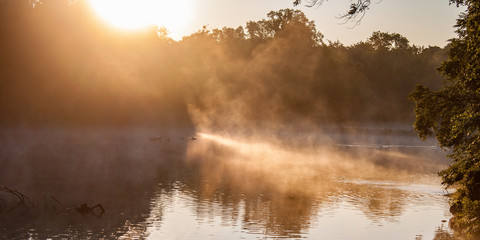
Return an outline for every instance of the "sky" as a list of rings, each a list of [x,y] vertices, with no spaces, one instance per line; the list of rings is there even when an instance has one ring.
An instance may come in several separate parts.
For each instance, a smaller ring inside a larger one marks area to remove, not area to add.
[[[369,10],[358,26],[353,27],[353,23],[342,24],[342,20],[336,18],[348,10],[351,0],[325,0],[321,6],[309,8],[305,6],[294,7],[304,12],[310,20],[314,20],[319,31],[324,35],[326,40],[333,41],[339,41],[347,46],[367,39],[375,31],[398,33],[406,37],[413,44],[423,46],[446,46],[448,39],[456,37],[454,25],[459,14],[465,8],[458,8],[454,5],[449,5],[448,0],[373,0]],[[176,40],[180,40],[182,36],[188,35],[199,30],[204,26],[211,28],[232,27],[245,26],[246,22],[260,20],[266,17],[267,12],[288,8],[293,8],[293,0],[246,0],[236,1],[214,0],[149,0],[156,3],[164,1],[164,3],[150,9],[165,16],[159,21],[171,21],[170,29],[170,36]],[[176,6],[164,7],[172,2],[181,3]],[[99,0],[103,1],[114,1],[112,0]]]

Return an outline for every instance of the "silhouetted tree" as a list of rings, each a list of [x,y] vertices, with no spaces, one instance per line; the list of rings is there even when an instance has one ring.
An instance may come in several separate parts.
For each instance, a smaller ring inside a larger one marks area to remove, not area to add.
[[[314,22],[309,20],[304,13],[298,10],[287,9],[283,9],[278,11],[272,11],[267,14],[267,16],[269,18],[254,22],[254,21],[247,22],[246,26],[248,38],[259,43],[264,42],[267,40],[284,36],[293,37],[297,37],[298,42],[295,44],[306,44],[311,46],[322,45],[323,35],[316,30]]]
[[[264,19],[249,22],[246,27],[210,29],[205,27],[179,41],[173,41],[165,28],[153,28],[137,34],[124,34],[107,28],[89,17],[88,5],[82,0],[71,6],[65,1],[49,0],[34,8],[26,1],[0,1],[0,29],[3,34],[0,40],[0,122],[4,124],[34,123],[65,124],[131,124],[177,122],[186,122],[190,119],[188,106],[194,106],[204,112],[213,112],[221,125],[221,116],[229,117],[231,113],[250,122],[266,122],[291,123],[304,121],[317,124],[338,121],[388,121],[405,122],[411,118],[411,104],[403,97],[417,82],[435,88],[442,79],[434,73],[434,66],[444,60],[443,48],[426,48],[413,53],[406,39],[399,34],[379,33],[374,34],[403,40],[403,46],[390,39],[383,39],[390,50],[379,50],[368,40],[349,47],[338,42],[326,44],[314,24],[299,10],[285,9],[268,13]],[[226,106],[225,101],[243,107],[244,111],[234,108],[220,110],[213,107]],[[397,109],[396,114],[392,114],[391,109]]]
[[[406,50],[410,47],[408,39],[404,37],[397,33],[392,33],[392,34],[384,32],[380,32],[378,31],[373,33],[371,37],[368,38],[367,43],[371,44],[375,50]]]

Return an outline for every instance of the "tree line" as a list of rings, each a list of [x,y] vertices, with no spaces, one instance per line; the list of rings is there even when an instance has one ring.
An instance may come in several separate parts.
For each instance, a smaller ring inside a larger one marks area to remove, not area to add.
[[[97,23],[85,2],[45,1],[34,8],[29,1],[0,1],[0,30],[3,36],[0,40],[0,122],[5,125],[16,124],[113,125],[136,124],[199,124],[211,127],[254,126],[267,126],[279,124],[312,124],[366,122],[414,122],[413,105],[406,97],[417,83],[438,90],[444,78],[435,69],[446,59],[449,46],[442,48],[434,46],[422,47],[413,45],[403,36],[397,33],[375,32],[366,40],[349,46],[326,40],[311,21],[299,10],[285,9],[268,13],[265,19],[247,22],[245,26],[210,29],[205,27],[179,41],[169,39],[167,28],[154,28],[134,34],[119,32]]]

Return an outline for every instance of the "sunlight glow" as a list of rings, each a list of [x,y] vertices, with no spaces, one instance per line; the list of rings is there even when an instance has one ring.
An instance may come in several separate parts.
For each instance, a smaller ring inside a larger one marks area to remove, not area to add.
[[[89,0],[90,5],[98,16],[110,25],[123,30],[139,30],[154,26],[166,27],[173,35],[183,30],[191,19],[194,1],[192,0],[107,0]]]
[[[251,143],[238,141],[231,139],[219,136],[220,135],[215,135],[204,133],[198,133],[199,136],[205,139],[208,139],[218,143],[224,145],[235,148],[239,153],[243,153],[248,152],[248,153],[255,152],[275,151],[279,151],[281,150],[277,149],[270,145],[265,143],[259,142],[255,142]]]

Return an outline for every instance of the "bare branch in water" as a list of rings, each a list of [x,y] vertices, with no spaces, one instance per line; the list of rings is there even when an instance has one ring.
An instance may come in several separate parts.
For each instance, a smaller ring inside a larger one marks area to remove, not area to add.
[[[86,204],[82,204],[81,206],[74,209],[73,208],[69,208],[53,196],[50,196],[52,202],[50,210],[47,206],[47,199],[45,194],[44,197],[44,211],[54,210],[54,216],[61,214],[61,213],[76,210],[76,212],[82,215],[92,215],[97,217],[101,217],[105,213],[105,209],[100,203],[91,207]],[[28,210],[33,209],[38,209],[38,205],[28,197],[22,193],[16,190],[11,189],[5,186],[6,187],[0,187],[0,193],[4,192],[8,195],[10,195],[17,200],[15,205],[9,208],[9,202],[3,197],[6,195],[0,196],[0,211],[10,212],[18,208],[23,208]],[[59,210],[57,210],[57,206],[60,206]]]
[[[16,190],[9,189],[9,188],[5,186],[6,187],[0,187],[0,192],[5,192],[10,194],[13,195],[18,198],[18,201],[16,205],[7,210],[7,212],[9,212],[17,208],[21,207],[25,208],[29,207],[27,205],[28,202],[33,208],[35,205],[35,204],[30,198]],[[6,206],[7,208],[5,201],[4,202],[2,197],[2,201],[4,204],[6,209]],[[26,202],[27,200],[27,204]]]
[[[57,215],[63,212],[64,211],[69,210],[69,208],[65,207],[65,205],[60,202],[60,201],[55,198],[56,197],[51,196],[51,200],[52,199],[57,203],[62,206],[62,209],[58,211],[57,212],[55,207],[54,206],[55,212],[54,216],[55,215]]]

